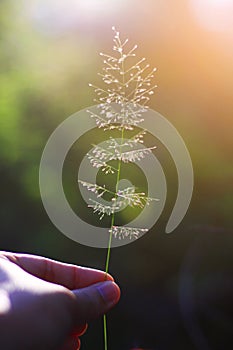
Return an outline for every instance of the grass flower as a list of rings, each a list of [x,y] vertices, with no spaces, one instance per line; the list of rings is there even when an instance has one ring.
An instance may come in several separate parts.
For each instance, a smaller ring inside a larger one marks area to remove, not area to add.
[[[104,87],[99,87],[89,83],[96,93],[96,100],[98,113],[89,111],[90,117],[94,119],[97,127],[103,130],[108,137],[104,147],[95,144],[87,156],[92,167],[102,170],[104,176],[113,176],[115,173],[115,191],[110,190],[107,185],[101,186],[94,183],[88,183],[83,179],[79,179],[79,184],[96,196],[96,199],[90,199],[88,206],[93,209],[93,213],[98,214],[100,220],[107,216],[111,217],[111,223],[109,229],[109,241],[105,266],[106,273],[108,272],[112,238],[123,239],[127,237],[131,239],[136,239],[149,230],[146,228],[141,228],[117,225],[115,214],[128,206],[142,208],[157,199],[148,197],[144,192],[138,192],[136,188],[132,186],[119,189],[119,182],[121,178],[121,169],[123,163],[132,163],[140,161],[152,152],[156,147],[146,147],[143,145],[145,136],[148,132],[142,128],[138,133],[126,138],[126,134],[133,131],[140,126],[144,119],[143,115],[148,109],[147,104],[156,87],[152,82],[156,69],[151,70],[144,57],[136,60],[136,53],[137,45],[127,49],[128,45],[128,39],[122,41],[118,31],[113,27],[114,36],[113,41],[113,54],[99,53],[103,59],[103,70],[99,75],[103,82]],[[106,316],[104,316],[104,348],[107,350],[107,325]],[[109,197],[109,204],[101,203],[101,198],[107,194]],[[120,134],[120,138],[114,138],[110,133],[117,130]]]

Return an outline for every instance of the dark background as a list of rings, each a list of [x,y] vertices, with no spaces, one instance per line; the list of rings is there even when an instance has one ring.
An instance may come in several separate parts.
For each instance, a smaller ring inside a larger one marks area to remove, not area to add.
[[[158,68],[155,79],[159,87],[150,102],[150,107],[163,115],[179,130],[190,152],[194,167],[195,184],[192,202],[186,216],[178,228],[170,236],[163,233],[175,199],[177,188],[177,179],[174,165],[165,149],[155,140],[168,183],[168,199],[162,215],[152,230],[133,244],[114,249],[111,256],[110,271],[121,286],[122,296],[120,303],[109,315],[109,349],[152,349],[156,350],[177,349],[231,349],[233,345],[233,252],[232,219],[233,195],[232,133],[233,89],[233,26],[232,22],[233,2],[229,0],[182,0],[178,1],[126,0],[70,0],[58,2],[54,0],[1,0],[0,5],[0,189],[1,197],[0,220],[0,246],[2,250],[26,252],[47,256],[58,260],[104,269],[106,251],[81,245],[68,239],[53,226],[46,214],[40,198],[38,179],[40,158],[47,139],[54,129],[71,114],[93,104],[94,93],[88,86],[89,81],[98,85],[100,80],[97,74],[101,69],[100,51],[110,52],[112,45],[112,25],[119,29],[123,38],[128,37],[132,44],[138,43],[138,57],[145,56],[150,64]],[[102,321],[96,321],[90,327],[82,342],[84,349],[102,348]],[[66,187],[73,201],[76,195],[75,181],[66,181]],[[71,156],[71,161],[66,163],[65,174],[73,174],[75,162]]]

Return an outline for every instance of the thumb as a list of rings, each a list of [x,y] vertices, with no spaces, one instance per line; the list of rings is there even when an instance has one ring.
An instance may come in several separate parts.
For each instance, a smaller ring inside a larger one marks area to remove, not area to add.
[[[105,281],[80,289],[72,291],[75,296],[75,322],[77,325],[86,323],[108,312],[118,301],[120,297],[120,290],[118,286],[114,282],[110,281]]]

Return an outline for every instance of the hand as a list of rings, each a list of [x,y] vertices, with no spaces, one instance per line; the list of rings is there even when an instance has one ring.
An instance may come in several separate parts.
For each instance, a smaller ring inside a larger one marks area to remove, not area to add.
[[[120,295],[120,291],[117,285],[113,282],[113,278],[101,271],[58,262],[45,258],[31,255],[0,252],[0,348],[6,350],[20,349],[18,350],[75,350],[80,348],[79,336],[85,332],[89,321],[104,314],[118,302]]]

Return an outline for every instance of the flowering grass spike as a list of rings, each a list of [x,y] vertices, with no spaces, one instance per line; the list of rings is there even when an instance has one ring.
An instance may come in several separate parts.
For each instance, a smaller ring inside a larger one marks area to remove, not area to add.
[[[158,199],[148,197],[145,192],[138,192],[134,186],[123,188],[119,188],[119,183],[121,176],[122,164],[133,163],[141,160],[151,153],[157,147],[145,147],[143,143],[147,131],[143,128],[138,132],[132,136],[126,138],[126,134],[134,132],[144,120],[143,115],[148,109],[147,104],[156,87],[151,83],[154,76],[155,69],[150,70],[149,65],[145,63],[145,58],[137,60],[135,52],[137,48],[137,45],[127,49],[128,39],[122,41],[118,32],[113,26],[114,36],[113,55],[99,53],[103,59],[103,71],[99,74],[102,79],[104,87],[99,87],[92,84],[88,84],[95,89],[94,90],[97,96],[95,100],[97,104],[98,113],[89,111],[90,117],[94,119],[97,127],[103,130],[109,136],[103,146],[97,145],[93,145],[92,149],[87,156],[92,167],[102,170],[104,176],[112,176],[116,180],[114,192],[107,185],[101,186],[94,183],[89,183],[81,178],[78,183],[97,197],[90,200],[88,207],[102,219],[106,216],[111,217],[111,224],[109,228],[109,241],[105,268],[106,274],[108,271],[112,238],[123,239],[127,237],[131,239],[136,239],[149,230],[146,228],[141,228],[117,225],[116,220],[116,213],[129,206],[133,208],[136,207],[141,208]],[[107,350],[107,335],[106,316],[104,316],[104,342],[105,350]],[[121,134],[119,138],[113,138],[111,131],[117,131]],[[100,200],[106,195],[108,195],[108,204]]]

